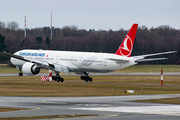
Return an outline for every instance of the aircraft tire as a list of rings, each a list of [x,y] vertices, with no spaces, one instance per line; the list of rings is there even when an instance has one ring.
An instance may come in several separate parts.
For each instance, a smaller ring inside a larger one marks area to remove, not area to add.
[[[20,73],[17,75],[22,76],[23,76],[23,73]]]
[[[92,82],[92,78],[89,78],[89,81]]]
[[[57,82],[60,82],[61,80],[60,76],[59,78],[58,76],[56,79]]]
[[[80,80],[84,80],[84,76],[79,77],[82,79]]]
[[[61,78],[61,82],[64,82],[64,80],[65,79]]]

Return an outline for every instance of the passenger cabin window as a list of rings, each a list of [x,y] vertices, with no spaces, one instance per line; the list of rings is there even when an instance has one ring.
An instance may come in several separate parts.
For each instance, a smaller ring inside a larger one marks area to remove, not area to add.
[[[41,57],[36,57],[35,59],[41,60],[45,59]]]

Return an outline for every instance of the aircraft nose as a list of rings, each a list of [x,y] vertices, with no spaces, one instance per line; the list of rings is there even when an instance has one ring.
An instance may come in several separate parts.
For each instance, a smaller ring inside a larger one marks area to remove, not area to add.
[[[10,60],[10,61],[14,66],[15,64],[15,59],[11,57]]]

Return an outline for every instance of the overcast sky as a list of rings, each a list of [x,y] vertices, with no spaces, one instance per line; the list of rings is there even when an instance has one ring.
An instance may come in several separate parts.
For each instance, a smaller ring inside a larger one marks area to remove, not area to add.
[[[80,29],[87,29],[85,30],[93,29],[97,30],[101,29],[106,30],[112,29],[113,30],[118,30],[121,28],[129,30],[133,23],[137,23],[141,26],[144,25],[149,28],[153,27],[157,27],[163,25],[168,25],[173,28],[180,29],[180,0],[0,0],[1,7],[0,8],[0,21],[7,23],[11,21],[16,21],[19,25],[20,28],[24,28],[24,20],[25,14],[27,19],[27,28],[32,28],[50,26],[51,20],[51,11],[53,15],[53,26],[62,28],[63,26],[70,25],[76,25]]]

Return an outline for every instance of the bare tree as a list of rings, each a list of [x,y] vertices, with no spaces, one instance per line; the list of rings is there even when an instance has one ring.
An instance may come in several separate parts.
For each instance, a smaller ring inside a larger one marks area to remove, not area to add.
[[[17,30],[19,27],[18,23],[14,21],[10,22],[7,23],[7,28],[11,30]]]
[[[5,22],[1,22],[0,20],[0,27],[1,29],[5,29],[6,27]]]

